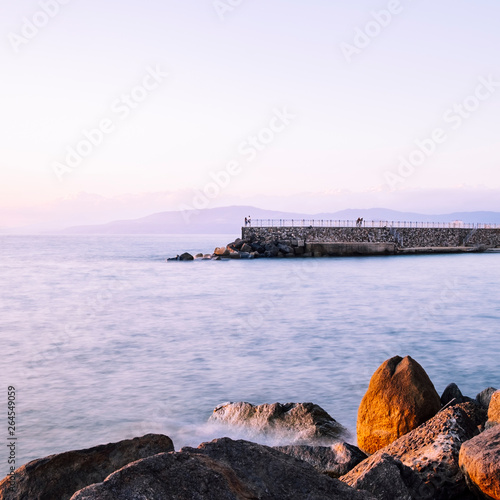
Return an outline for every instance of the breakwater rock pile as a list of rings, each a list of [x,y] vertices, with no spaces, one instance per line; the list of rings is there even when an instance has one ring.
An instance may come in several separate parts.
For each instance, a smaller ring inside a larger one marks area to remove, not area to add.
[[[195,256],[185,253],[169,260],[186,260],[203,259],[207,260],[234,259],[312,257],[365,255],[384,255],[430,253],[448,253],[481,252],[500,247],[500,229],[430,228],[357,227],[243,227],[242,236],[224,246],[216,248],[212,254],[199,254]]]
[[[19,468],[0,482],[0,499],[5,500],[170,500],[251,500],[327,499],[380,500],[445,500],[500,499],[500,391],[491,387],[482,391],[474,398],[464,396],[456,384],[451,383],[439,397],[424,369],[413,358],[395,356],[382,364],[373,376],[360,407],[357,424],[358,447],[344,441],[347,437],[347,430],[318,405],[311,403],[279,403],[256,405],[245,402],[227,402],[216,407],[209,419],[222,431],[247,430],[268,441],[272,436],[282,442],[275,446],[267,446],[248,440],[235,440],[225,437],[175,451],[172,441],[167,436],[156,434],[87,449],[67,452],[35,460]]]

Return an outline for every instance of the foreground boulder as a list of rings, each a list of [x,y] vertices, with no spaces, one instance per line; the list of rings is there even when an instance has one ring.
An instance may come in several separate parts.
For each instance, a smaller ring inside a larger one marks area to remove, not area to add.
[[[215,408],[209,420],[247,429],[251,433],[268,435],[280,441],[298,444],[308,444],[313,443],[330,444],[347,433],[346,429],[319,406],[312,403],[284,403],[264,404],[256,406],[246,402],[230,402],[222,404]]]
[[[234,441],[228,438],[222,438],[201,445],[197,448],[184,448],[178,453],[163,453],[135,462],[110,475],[104,482],[87,487],[74,495],[71,500],[134,500],[138,499],[157,500],[258,500],[285,500],[294,499],[325,500],[330,499],[375,500],[373,496],[366,492],[357,491],[337,480],[318,473],[312,466],[268,447],[245,441]]]
[[[88,485],[103,481],[108,475],[129,463],[158,453],[173,451],[174,447],[171,439],[163,435],[148,434],[142,437],[98,446],[92,448],[61,453],[32,461],[24,465],[15,471],[15,488],[9,489],[10,481],[7,476],[0,484],[0,499],[5,500],[69,500],[74,493]]]
[[[277,446],[273,448],[310,464],[320,472],[337,478],[347,473],[358,464],[367,458],[366,454],[353,445],[343,442],[339,442],[328,447],[300,445]]]
[[[384,453],[374,455],[366,460],[360,468],[345,475],[341,479],[342,481],[356,489],[370,491],[378,500],[411,500],[416,499],[431,498],[425,484],[415,471],[406,466],[399,460]]]
[[[435,415],[441,407],[440,398],[425,371],[418,363],[409,356],[402,358],[397,356],[385,361],[375,372],[370,381],[368,389],[362,400],[358,411],[357,428],[358,446],[367,453],[373,453],[394,441],[403,435],[414,429]]]
[[[500,500],[500,426],[495,426],[464,443],[461,448],[459,458],[459,464],[470,489],[480,497],[491,499]]]
[[[488,420],[486,424],[487,428],[500,424],[500,391],[497,391],[492,394],[488,409]]]
[[[376,453],[367,461],[362,462],[349,473],[349,484],[354,484],[357,475],[365,474],[367,470],[375,464],[378,456],[384,453],[398,459],[417,473],[426,486],[421,498],[444,500],[452,499],[468,491],[464,476],[459,466],[459,454],[462,444],[475,436],[478,432],[477,427],[460,405],[455,405],[443,410],[428,421]]]

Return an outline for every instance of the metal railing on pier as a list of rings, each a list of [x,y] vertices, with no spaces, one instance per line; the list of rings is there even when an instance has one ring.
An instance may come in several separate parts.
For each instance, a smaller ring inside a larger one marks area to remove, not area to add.
[[[309,219],[252,219],[250,224],[246,227],[328,227],[343,228],[352,227],[375,228],[453,228],[476,229],[500,229],[500,224],[478,223],[466,223],[462,221],[444,222],[430,222],[373,220],[369,221],[343,220]]]

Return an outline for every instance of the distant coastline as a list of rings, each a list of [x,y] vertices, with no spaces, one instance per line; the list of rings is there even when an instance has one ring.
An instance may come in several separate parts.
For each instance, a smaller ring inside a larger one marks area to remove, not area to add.
[[[156,213],[142,218],[112,221],[105,224],[72,226],[57,232],[57,234],[236,234],[244,224],[244,218],[250,214],[253,220],[262,219],[278,219],[297,220],[304,219],[327,220],[355,220],[360,216],[366,220],[383,221],[410,221],[428,223],[461,221],[465,224],[479,222],[495,224],[500,224],[500,212],[477,211],[430,215],[410,212],[401,212],[382,208],[362,209],[351,209],[335,212],[311,214],[286,212],[268,210],[250,206],[231,206],[203,210],[181,211],[168,211]]]

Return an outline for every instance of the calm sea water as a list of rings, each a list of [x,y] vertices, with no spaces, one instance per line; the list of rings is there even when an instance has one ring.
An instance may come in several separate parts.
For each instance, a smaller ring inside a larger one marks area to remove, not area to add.
[[[315,402],[354,432],[357,408],[374,370],[388,357],[411,354],[426,370],[440,394],[448,383],[455,381],[466,395],[474,396],[488,386],[500,387],[499,341],[500,309],[498,286],[500,279],[500,254],[226,261],[165,262],[165,258],[186,251],[206,253],[231,240],[235,235],[190,236],[1,236],[0,243],[0,333],[2,341],[1,374],[5,408],[8,384],[17,387],[17,465],[48,454],[100,444],[154,432],[167,433],[173,440],[176,448],[231,434],[205,424],[213,408],[223,401],[276,402]],[[2,446],[2,478],[7,472],[6,446]]]

